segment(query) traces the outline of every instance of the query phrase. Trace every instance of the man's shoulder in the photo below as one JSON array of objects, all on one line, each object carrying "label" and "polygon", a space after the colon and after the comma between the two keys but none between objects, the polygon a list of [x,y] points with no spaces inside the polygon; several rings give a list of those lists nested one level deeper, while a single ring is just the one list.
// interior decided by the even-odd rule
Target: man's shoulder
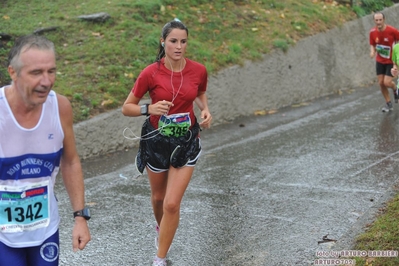
[{"label": "man's shoulder", "polygon": [[48,95],[50,96],[55,100],[57,101],[57,104],[60,111],[71,108],[71,103],[69,99],[64,95],[57,93],[54,91],[53,90],[51,94]]},{"label": "man's shoulder", "polygon": [[391,31],[398,32],[399,30],[398,29],[390,25],[386,25],[386,30],[393,32]]}]

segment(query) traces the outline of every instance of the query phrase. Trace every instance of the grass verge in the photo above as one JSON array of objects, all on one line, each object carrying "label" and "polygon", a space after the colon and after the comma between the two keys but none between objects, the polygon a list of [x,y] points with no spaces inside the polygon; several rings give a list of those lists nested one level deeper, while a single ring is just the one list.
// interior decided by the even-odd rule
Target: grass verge
[{"label": "grass verge", "polygon": [[[376,220],[371,224],[367,225],[367,229],[366,232],[357,237],[356,241],[355,250],[370,251],[399,251],[399,195],[397,195],[387,203],[385,207],[380,209],[380,212]],[[356,265],[381,266],[395,266],[399,265],[399,257],[385,257],[381,256],[375,257],[359,257],[355,258],[356,262]]]}]

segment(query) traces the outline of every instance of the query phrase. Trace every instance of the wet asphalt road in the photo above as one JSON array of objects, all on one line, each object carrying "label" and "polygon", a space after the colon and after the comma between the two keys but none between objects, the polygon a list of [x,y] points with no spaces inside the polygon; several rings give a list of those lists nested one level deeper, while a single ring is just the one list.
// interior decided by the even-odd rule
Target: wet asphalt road
[{"label": "wet asphalt road", "polygon": [[[377,87],[373,86],[337,96],[323,98],[298,107],[285,108],[272,115],[243,118],[226,125],[216,127],[202,132],[203,153],[182,203],[180,224],[169,254],[169,265],[181,266],[218,265],[312,265],[317,251],[330,249],[339,250],[349,249],[354,236],[363,230],[366,223],[370,221],[378,208],[394,194],[399,162],[399,104],[392,113],[381,113],[383,99]],[[60,180],[57,186],[60,210],[62,216],[60,265],[150,265],[155,252],[154,242],[155,224],[149,198],[150,192],[146,174],[140,177],[132,164],[136,150],[132,150],[83,162],[86,174],[86,200],[92,211],[90,223],[92,240],[84,251],[72,253],[70,235],[73,222],[70,204]],[[318,243],[326,234],[338,242]]]}]

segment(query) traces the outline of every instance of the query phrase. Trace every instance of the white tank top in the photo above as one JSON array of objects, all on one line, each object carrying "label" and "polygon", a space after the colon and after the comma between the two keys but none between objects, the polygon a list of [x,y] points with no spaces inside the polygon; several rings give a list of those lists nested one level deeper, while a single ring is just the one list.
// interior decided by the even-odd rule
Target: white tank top
[{"label": "white tank top", "polygon": [[63,143],[64,135],[60,120],[56,93],[51,90],[42,108],[42,114],[36,126],[29,129],[24,128],[16,121],[5,96],[5,87],[1,87],[0,92],[0,241],[11,247],[24,247],[37,246],[57,231],[60,221],[57,203],[54,193],[54,187],[60,164],[60,160],[63,150]]}]

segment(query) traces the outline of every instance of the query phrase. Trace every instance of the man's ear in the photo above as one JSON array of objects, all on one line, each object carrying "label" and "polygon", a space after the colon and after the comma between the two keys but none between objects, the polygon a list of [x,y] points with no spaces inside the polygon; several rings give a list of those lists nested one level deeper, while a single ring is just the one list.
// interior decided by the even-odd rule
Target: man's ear
[{"label": "man's ear", "polygon": [[12,66],[8,66],[8,72],[10,76],[13,81],[16,81],[17,77],[17,73]]}]

